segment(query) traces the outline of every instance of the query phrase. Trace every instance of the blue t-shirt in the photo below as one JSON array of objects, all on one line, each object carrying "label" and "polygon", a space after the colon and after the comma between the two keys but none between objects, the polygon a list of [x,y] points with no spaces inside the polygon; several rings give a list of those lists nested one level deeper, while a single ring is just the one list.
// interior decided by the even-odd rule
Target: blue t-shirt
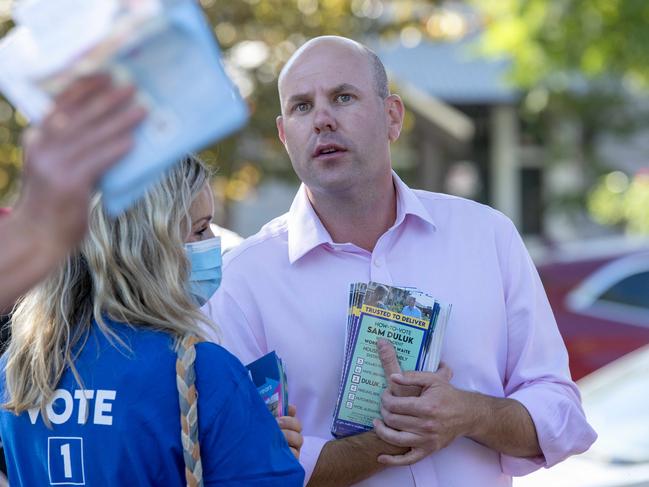
[{"label": "blue t-shirt", "polygon": [[[108,322],[131,350],[108,341],[95,324],[76,362],[84,387],[78,385],[70,371],[66,371],[57,388],[52,406],[48,411],[52,428],[46,426],[39,411],[28,411],[17,416],[5,410],[0,410],[0,432],[4,446],[11,486],[82,485],[185,486],[180,427],[180,415],[175,369],[176,359],[170,334],[133,328],[120,324]],[[240,362],[220,346],[210,343],[198,343],[195,366],[198,401],[200,445],[205,485],[240,486],[302,486],[304,471],[292,454],[275,420],[268,411]],[[1,361],[3,398],[5,360]]]}]

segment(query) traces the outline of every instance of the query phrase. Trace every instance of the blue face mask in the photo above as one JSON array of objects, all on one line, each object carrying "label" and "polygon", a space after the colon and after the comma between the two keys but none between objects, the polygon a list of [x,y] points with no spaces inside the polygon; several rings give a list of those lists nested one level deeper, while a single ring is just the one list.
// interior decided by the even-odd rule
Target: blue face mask
[{"label": "blue face mask", "polygon": [[191,273],[189,279],[189,291],[199,306],[203,306],[219,287],[221,280],[221,268],[222,264],[221,249],[221,242],[220,237],[214,237],[209,239],[197,242],[186,243],[184,247],[191,266]]}]

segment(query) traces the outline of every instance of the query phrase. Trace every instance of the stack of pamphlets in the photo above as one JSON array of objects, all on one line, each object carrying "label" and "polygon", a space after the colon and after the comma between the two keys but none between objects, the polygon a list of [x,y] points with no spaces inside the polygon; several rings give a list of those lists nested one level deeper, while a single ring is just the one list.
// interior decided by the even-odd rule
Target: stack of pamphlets
[{"label": "stack of pamphlets", "polygon": [[100,182],[104,205],[111,214],[118,214],[129,206],[174,163],[190,152],[201,149],[241,127],[247,118],[248,109],[225,72],[217,42],[196,0],[23,0],[15,5],[13,19],[16,25],[0,42],[0,91],[33,123],[39,123],[51,107],[54,98],[79,77],[108,72],[116,82],[136,85],[138,102],[146,107],[148,115],[136,131],[134,148],[115,166],[109,170]]},{"label": "stack of pamphlets", "polygon": [[387,384],[376,346],[378,338],[386,339],[394,345],[402,371],[436,370],[439,364],[443,338],[451,307],[438,301],[428,294],[416,289],[390,286],[373,282],[367,283],[355,283],[350,286],[350,292],[344,362],[339,393],[331,430],[334,436],[343,437],[371,430],[373,419],[380,417],[380,397]]},{"label": "stack of pamphlets", "polygon": [[288,392],[286,375],[282,360],[272,351],[246,366],[250,377],[269,410],[275,417],[288,415]]}]

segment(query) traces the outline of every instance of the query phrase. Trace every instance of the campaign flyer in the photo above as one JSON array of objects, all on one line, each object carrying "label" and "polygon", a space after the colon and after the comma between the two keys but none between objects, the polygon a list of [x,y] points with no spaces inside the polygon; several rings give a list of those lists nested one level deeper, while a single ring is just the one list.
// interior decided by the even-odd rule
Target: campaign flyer
[{"label": "campaign flyer", "polygon": [[403,370],[416,370],[418,364],[422,363],[430,327],[430,321],[407,316],[380,308],[364,305],[361,309],[357,334],[352,340],[353,347],[350,357],[350,366],[346,367],[341,394],[341,399],[338,404],[332,433],[337,436],[344,436],[348,433],[365,431],[372,428],[372,420],[380,416],[380,396],[386,386],[386,379],[377,353],[376,342],[378,338],[384,338],[392,342]]},{"label": "campaign flyer", "polygon": [[246,366],[250,377],[269,410],[275,417],[288,415],[288,390],[286,380],[286,375],[282,360],[272,351]]},{"label": "campaign flyer", "polygon": [[451,307],[441,303],[428,294],[415,288],[391,286],[375,282],[363,283],[357,282],[350,285],[343,366],[331,432],[335,437],[342,437],[370,430],[374,419],[380,416],[380,396],[387,385],[376,347],[376,338],[385,338],[394,344],[402,370],[436,370],[440,359],[442,342]]}]

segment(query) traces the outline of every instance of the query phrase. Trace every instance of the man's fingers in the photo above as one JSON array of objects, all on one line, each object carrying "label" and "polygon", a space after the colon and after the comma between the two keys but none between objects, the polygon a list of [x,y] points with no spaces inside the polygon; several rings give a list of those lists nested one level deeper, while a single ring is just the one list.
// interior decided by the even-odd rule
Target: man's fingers
[{"label": "man's fingers", "polygon": [[394,347],[390,341],[383,339],[377,339],[377,346],[378,354],[386,376],[387,378],[392,374],[397,374],[401,372],[401,368]]},{"label": "man's fingers", "polygon": [[110,145],[122,138],[130,136],[136,126],[142,122],[146,115],[144,108],[137,106],[132,106],[116,114],[111,118],[105,119],[84,137],[75,141],[68,149],[67,152],[71,161],[75,161],[79,159],[83,159],[87,154],[100,149],[106,145]]},{"label": "man's fingers", "polygon": [[427,433],[430,428],[430,423],[422,418],[389,412],[382,404],[381,409],[381,417],[386,425],[393,429],[401,431],[408,431],[417,434],[422,434]]},{"label": "man's fingers", "polygon": [[411,465],[417,462],[426,456],[425,451],[418,449],[412,449],[406,453],[402,455],[381,455],[376,459],[380,463],[389,466],[406,466]]},{"label": "man's fingers", "polygon": [[393,414],[398,414],[406,416],[421,417],[425,417],[428,412],[427,403],[419,397],[399,397],[389,393],[384,393],[381,398],[381,405],[389,412]]},{"label": "man's fingers", "polygon": [[444,362],[440,362],[439,366],[436,372],[434,373],[436,374],[447,382],[450,382],[453,376],[453,372],[452,371]]},{"label": "man's fingers", "polygon": [[55,98],[54,102],[57,107],[65,110],[77,104],[85,102],[86,98],[94,94],[98,91],[106,88],[111,85],[112,81],[111,76],[105,73],[98,73],[100,74],[91,75],[80,78],[71,83],[64,91]]},{"label": "man's fingers", "polygon": [[[390,377],[391,374],[396,374],[401,373],[401,369],[396,352],[391,342],[384,339],[377,339],[377,349],[386,377]],[[394,382],[389,382],[388,385],[390,390],[397,396],[418,396],[422,390],[418,387],[402,386],[397,384]]]},{"label": "man's fingers", "polygon": [[396,382],[392,379],[393,375],[388,377],[388,388],[395,396],[404,397],[412,396],[416,397],[420,395],[423,387],[416,385],[403,385]]},{"label": "man's fingers", "polygon": [[81,78],[75,81],[59,95],[55,98],[53,107],[45,117],[40,125],[44,130],[50,133],[58,133],[66,129],[75,113],[87,106],[90,101],[98,95],[111,89],[112,82],[110,76],[104,74]]},{"label": "man's fingers", "polygon": [[70,170],[78,171],[80,175],[81,184],[87,184],[87,182],[94,185],[99,178],[109,168],[120,160],[133,148],[134,142],[133,136],[125,135],[112,143],[96,150],[90,155],[81,161],[78,167],[72,168]]},{"label": "man's fingers", "polygon": [[439,379],[435,377],[433,373],[429,372],[410,371],[400,374],[393,374],[389,377],[389,381],[401,386],[409,386],[428,387],[435,383]]},{"label": "man's fingers", "polygon": [[421,441],[421,438],[416,434],[408,432],[395,430],[386,425],[381,419],[375,419],[373,422],[375,434],[382,440],[395,446],[406,447],[411,447]]},{"label": "man's fingers", "polygon": [[388,379],[399,385],[404,386],[417,386],[425,388],[431,386],[440,381],[448,382],[452,376],[452,371],[445,364],[440,364],[440,367],[437,372],[411,371],[399,374],[392,374]]},{"label": "man's fingers", "polygon": [[66,129],[66,133],[76,133],[89,126],[96,126],[101,125],[119,113],[130,107],[133,103],[133,98],[136,91],[135,87],[131,86],[123,86],[106,90],[99,93],[88,101],[85,105],[70,113],[70,119]]},{"label": "man's fingers", "polygon": [[66,107],[56,106],[48,115],[40,126],[44,136],[58,140],[63,139],[69,139],[73,142],[79,134],[91,133],[94,125],[101,124],[103,120],[108,119],[126,108],[131,104],[135,90],[134,86],[116,87],[109,86],[89,97],[84,103]]}]

